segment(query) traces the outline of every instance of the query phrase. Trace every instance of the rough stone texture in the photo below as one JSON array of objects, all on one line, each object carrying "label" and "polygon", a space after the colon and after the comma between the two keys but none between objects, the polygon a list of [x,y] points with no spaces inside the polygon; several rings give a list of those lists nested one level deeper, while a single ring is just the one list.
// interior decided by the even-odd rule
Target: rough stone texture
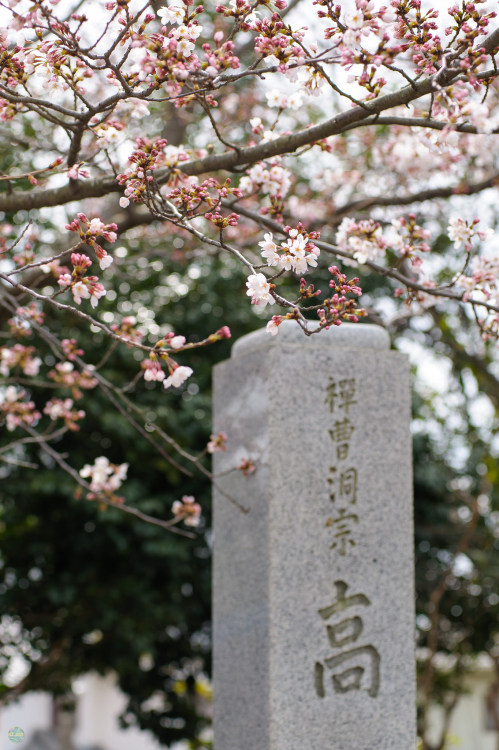
[{"label": "rough stone texture", "polygon": [[[387,333],[374,325],[347,325],[306,338],[292,321],[273,338],[261,330],[236,342],[231,359],[217,366],[215,373],[215,430],[229,434],[228,451],[215,455],[215,473],[222,473],[249,456],[257,465],[257,472],[246,478],[238,471],[219,478],[215,491],[214,550],[214,713],[216,750],[415,750],[414,614],[409,369],[405,356],[390,351]],[[248,512],[241,511],[229,498],[237,500]],[[352,488],[353,470],[357,472],[355,494]]]}]

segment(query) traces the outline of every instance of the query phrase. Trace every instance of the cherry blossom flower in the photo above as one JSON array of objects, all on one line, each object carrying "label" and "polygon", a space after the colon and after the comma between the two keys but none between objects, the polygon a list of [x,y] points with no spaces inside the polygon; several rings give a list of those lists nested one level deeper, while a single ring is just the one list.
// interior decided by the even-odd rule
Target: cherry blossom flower
[{"label": "cherry blossom flower", "polygon": [[164,26],[170,23],[175,24],[183,23],[185,15],[185,9],[181,5],[177,5],[172,3],[171,5],[162,7],[156,12],[161,21]]},{"label": "cherry blossom flower", "polygon": [[270,293],[270,286],[265,277],[261,272],[256,274],[251,274],[248,278],[246,283],[247,289],[246,295],[251,297],[251,303],[257,305],[261,305],[261,307],[265,307],[267,303],[271,304],[275,304],[275,300]]},{"label": "cherry blossom flower", "polygon": [[68,360],[75,360],[77,356],[81,356],[84,354],[84,350],[79,348],[76,339],[72,338],[73,339],[63,339],[61,342],[64,352]]},{"label": "cherry blossom flower", "polygon": [[[83,299],[90,299],[92,307],[96,307],[100,298],[106,294],[104,286],[98,282],[98,277],[94,276],[85,276],[86,270],[92,263],[90,259],[84,254],[72,253],[71,258],[74,267],[72,274],[66,273],[61,274],[58,279],[58,283],[64,290],[71,288],[74,300],[79,305]],[[102,251],[101,256],[105,266],[110,265],[104,261],[108,256]]]},{"label": "cherry blossom flower", "polygon": [[54,398],[47,402],[43,410],[43,413],[49,416],[51,420],[63,419],[66,425],[70,430],[75,431],[79,429],[75,422],[84,418],[86,413],[82,410],[78,410],[73,408],[74,403],[72,399],[68,398],[64,399]]},{"label": "cherry blossom flower", "polygon": [[169,340],[169,344],[173,349],[177,349],[183,347],[186,341],[186,339],[183,335],[178,335],[173,337]]},{"label": "cherry blossom flower", "polygon": [[347,11],[345,14],[345,24],[351,29],[362,29],[364,22],[364,15],[358,6],[355,10]]},{"label": "cherry blossom flower", "polygon": [[89,390],[95,388],[98,383],[97,379],[93,376],[89,367],[81,372],[75,369],[74,364],[70,361],[56,363],[55,368],[48,373],[48,378],[66,388],[70,388],[74,399],[82,398],[82,390]]},{"label": "cherry blossom flower", "polygon": [[262,248],[261,255],[266,259],[269,266],[277,266],[281,269],[288,270],[292,270],[301,275],[307,271],[308,266],[317,267],[317,259],[320,253],[319,248],[310,241],[310,236],[302,233],[297,229],[288,228],[288,239],[279,246],[274,242],[272,233],[268,233],[264,235],[264,240],[258,244]]},{"label": "cherry blossom flower", "polygon": [[[74,300],[78,305],[81,304],[82,299],[88,299],[90,296],[90,292],[88,286],[82,281],[78,281],[72,285],[72,292]],[[65,275],[58,280],[61,285],[65,280],[66,282],[67,275]]]},{"label": "cherry blossom flower", "polygon": [[463,299],[467,300],[472,292],[477,292],[488,300],[493,299],[495,304],[499,304],[499,252],[496,251],[488,254],[473,257],[470,264],[471,276],[464,275],[460,275],[456,282],[457,286],[464,289],[465,293]]},{"label": "cherry blossom flower", "polygon": [[266,328],[266,332],[274,336],[278,334],[278,328],[279,326],[285,318],[285,316],[274,315],[271,320],[267,323]]},{"label": "cherry blossom flower", "polygon": [[277,251],[278,249],[277,244],[273,241],[273,237],[272,233],[268,233],[264,235],[264,240],[258,243],[262,249],[261,254],[266,260],[269,266],[275,266],[279,263],[280,257]]},{"label": "cherry blossom flower", "polygon": [[120,324],[113,323],[110,327],[112,331],[116,333],[131,343],[139,343],[142,338],[142,333],[136,328],[137,320],[135,316],[127,316],[122,319]]},{"label": "cherry blossom flower", "polygon": [[184,366],[176,366],[171,373],[168,378],[163,381],[164,388],[168,388],[172,386],[176,387],[180,387],[193,373],[192,367]]},{"label": "cherry blossom flower", "polygon": [[26,347],[20,344],[17,344],[12,347],[0,347],[0,374],[8,378],[11,369],[16,367],[20,367],[25,375],[30,376],[34,376],[38,375],[42,361],[40,357],[33,357],[34,347]]},{"label": "cherry blossom flower", "polygon": [[448,227],[448,236],[453,242],[456,249],[463,247],[469,251],[472,246],[471,241],[473,237],[478,237],[482,241],[491,237],[493,233],[491,229],[479,230],[476,228],[479,221],[478,217],[469,222],[459,216],[455,216],[450,219]]},{"label": "cherry blossom flower", "polygon": [[242,458],[238,466],[237,465],[237,470],[241,471],[244,477],[248,476],[256,471],[256,466],[252,460],[248,458]]},{"label": "cherry blossom flower", "polygon": [[[382,228],[379,223],[372,220],[362,220],[358,222],[345,216],[337,230],[336,241],[340,248],[351,253],[357,262],[363,264],[368,260],[375,261],[384,255],[387,244],[383,236]],[[346,257],[342,261],[347,265],[353,264]]]},{"label": "cherry blossom flower", "polygon": [[200,524],[201,510],[201,506],[195,502],[195,498],[192,496],[184,495],[181,501],[175,501],[172,506],[172,512],[177,519],[183,521],[186,526],[196,527]]},{"label": "cherry blossom flower", "polygon": [[162,369],[160,363],[155,359],[151,359],[149,358],[144,360],[141,364],[141,366],[144,371],[144,380],[149,382],[154,381],[163,381],[166,377],[165,373]]},{"label": "cherry blossom flower", "polygon": [[111,495],[112,498],[115,492],[119,489],[126,477],[129,464],[125,463],[119,465],[111,463],[107,457],[101,456],[96,459],[93,465],[87,464],[81,469],[79,473],[82,478],[90,478],[90,487],[92,495],[87,496],[92,499],[100,494]]},{"label": "cherry blossom flower", "polygon": [[212,434],[210,435],[210,439],[207,445],[206,449],[208,453],[212,454],[216,452],[223,451],[227,451],[227,435],[223,432],[221,432],[216,435]]},{"label": "cherry blossom flower", "polygon": [[76,180],[80,178],[85,179],[90,177],[90,173],[88,170],[83,168],[83,163],[73,165],[70,169],[68,169],[66,173],[67,177],[71,179]]},{"label": "cherry blossom flower", "polygon": [[33,401],[23,400],[27,393],[22,389],[10,385],[4,389],[0,389],[0,417],[3,416],[6,422],[7,430],[12,431],[24,424],[30,426],[35,425],[42,415],[35,409],[35,405]]}]

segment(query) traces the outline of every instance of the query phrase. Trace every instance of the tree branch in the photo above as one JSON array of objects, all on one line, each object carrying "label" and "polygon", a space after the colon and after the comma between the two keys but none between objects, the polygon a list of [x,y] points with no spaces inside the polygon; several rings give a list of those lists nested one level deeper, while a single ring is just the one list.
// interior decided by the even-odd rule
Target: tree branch
[{"label": "tree branch", "polygon": [[[384,95],[342,112],[330,119],[318,124],[278,138],[274,140],[243,148],[239,152],[229,151],[182,163],[181,170],[187,175],[201,175],[207,172],[222,170],[230,171],[239,166],[250,164],[276,156],[294,152],[300,147],[345,131],[364,123],[369,117],[372,124],[380,113],[395,107],[403,106],[432,92],[436,85],[434,77],[429,77],[413,85],[408,85],[397,91]],[[121,192],[122,188],[114,180],[107,178],[79,182],[53,189],[23,193],[14,193],[0,196],[0,211],[11,211],[24,210],[64,204],[74,200],[97,197],[116,192]],[[499,28],[490,34],[481,46],[490,54],[499,46]],[[439,87],[448,86],[456,80],[461,72],[445,70],[438,82]],[[169,170],[158,170],[155,176],[159,184],[167,180],[169,175]]]}]

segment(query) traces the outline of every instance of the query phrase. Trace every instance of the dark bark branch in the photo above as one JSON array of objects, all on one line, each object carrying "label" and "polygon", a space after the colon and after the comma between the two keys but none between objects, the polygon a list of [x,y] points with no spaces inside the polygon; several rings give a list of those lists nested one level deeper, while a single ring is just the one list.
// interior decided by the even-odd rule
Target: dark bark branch
[{"label": "dark bark branch", "polygon": [[[408,127],[421,127],[429,129],[443,130],[450,127],[451,131],[461,132],[471,134],[476,134],[480,132],[475,126],[466,124],[451,125],[447,122],[422,118],[400,117],[394,116],[376,117],[375,123],[381,125],[398,125]],[[486,135],[499,133],[498,127]]]},{"label": "dark bark branch", "polygon": [[476,183],[456,185],[452,186],[426,189],[421,191],[403,196],[377,196],[353,201],[335,210],[334,217],[335,221],[347,214],[358,211],[362,211],[375,206],[397,206],[408,205],[438,198],[445,198],[455,195],[468,195],[475,194],[489,188],[499,185],[499,173],[495,173],[489,177]]}]

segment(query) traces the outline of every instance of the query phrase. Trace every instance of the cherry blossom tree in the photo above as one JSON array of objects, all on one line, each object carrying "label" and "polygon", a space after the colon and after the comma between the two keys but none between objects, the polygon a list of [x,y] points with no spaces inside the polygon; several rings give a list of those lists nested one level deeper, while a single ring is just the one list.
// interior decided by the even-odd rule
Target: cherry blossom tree
[{"label": "cherry blossom tree", "polygon": [[[24,446],[35,444],[43,457],[71,477],[78,496],[124,510],[178,534],[193,535],[202,509],[188,490],[180,493],[167,517],[152,516],[127,501],[127,480],[135,471],[127,456],[91,454],[78,466],[64,450],[65,439],[81,427],[97,390],[161,458],[215,481],[203,459],[192,453],[140,404],[139,393],[152,389],[158,401],[172,394],[179,400],[196,378],[194,356],[232,335],[230,306],[208,334],[187,337],[181,322],[172,327],[172,305],[181,305],[187,317],[197,301],[190,297],[188,280],[201,274],[206,259],[215,258],[228,269],[227,284],[239,284],[242,299],[275,336],[283,320],[294,320],[305,336],[320,335],[323,329],[362,319],[382,324],[397,336],[424,337],[432,350],[446,350],[473,372],[476,381],[495,407],[498,403],[497,354],[499,331],[499,245],[495,231],[496,186],[499,180],[499,78],[497,68],[499,29],[492,1],[459,2],[435,8],[416,0],[359,0],[338,4],[323,0],[237,0],[217,5],[174,0],[169,3],[127,1],[91,2],[7,0],[1,4],[0,131],[2,135],[0,189],[0,300],[3,330],[0,352],[0,417],[5,428],[0,457],[5,467],[27,465]],[[172,270],[157,289],[158,305],[137,310],[136,285],[165,268],[165,259],[187,272],[183,280]],[[78,334],[84,328],[109,343],[105,356],[97,359]],[[136,367],[131,380],[115,369],[109,379],[105,365],[124,355]],[[212,435],[203,454],[223,449],[230,436]],[[255,469],[249,459],[233,469],[248,473]],[[238,266],[245,277],[240,283],[232,270]]]}]

